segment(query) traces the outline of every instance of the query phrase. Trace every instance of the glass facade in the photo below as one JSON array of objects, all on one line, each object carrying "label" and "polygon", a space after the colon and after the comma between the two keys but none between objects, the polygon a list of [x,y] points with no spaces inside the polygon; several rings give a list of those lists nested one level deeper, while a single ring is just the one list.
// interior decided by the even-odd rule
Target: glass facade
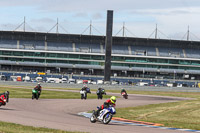
[{"label": "glass facade", "polygon": [[[45,63],[53,63],[72,64],[76,64],[95,65],[104,66],[104,59],[105,59],[103,54],[99,54],[97,55],[89,53],[85,54],[79,53],[72,53],[66,52],[60,53],[56,52],[54,53],[46,51],[36,51],[38,52],[30,51],[14,51],[0,50],[0,60],[12,61],[19,62],[24,62]],[[150,68],[154,68],[161,69],[159,68],[169,69],[173,69],[194,70],[200,70],[200,60],[193,60],[177,58],[176,59],[172,58],[152,57],[151,58],[146,56],[143,57],[134,55],[125,56],[121,55],[114,55],[113,53],[112,58],[112,66],[127,67],[131,68],[134,67]]]}]

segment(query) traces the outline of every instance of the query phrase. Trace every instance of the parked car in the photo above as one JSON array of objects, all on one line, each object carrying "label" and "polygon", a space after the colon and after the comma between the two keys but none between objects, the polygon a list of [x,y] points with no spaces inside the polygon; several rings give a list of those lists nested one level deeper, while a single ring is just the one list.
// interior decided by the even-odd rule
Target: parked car
[{"label": "parked car", "polygon": [[68,82],[70,84],[75,84],[76,80],[74,79],[69,79]]},{"label": "parked car", "polygon": [[62,78],[61,80],[60,78],[60,83],[67,83],[68,82],[66,78]]},{"label": "parked car", "polygon": [[83,84],[83,80],[81,79],[77,79],[76,82],[76,84]]},{"label": "parked car", "polygon": [[102,80],[97,80],[97,84],[103,84],[105,82]]}]

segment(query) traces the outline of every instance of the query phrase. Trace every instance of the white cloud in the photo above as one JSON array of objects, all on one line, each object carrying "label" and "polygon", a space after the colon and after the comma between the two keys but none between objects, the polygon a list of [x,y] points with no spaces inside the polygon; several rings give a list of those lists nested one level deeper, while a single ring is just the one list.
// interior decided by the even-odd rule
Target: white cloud
[{"label": "white cloud", "polygon": [[186,8],[195,7],[200,5],[200,1],[198,0],[169,0],[165,1],[161,0],[139,0],[141,1],[135,0],[108,0],[102,0],[98,1],[94,0],[56,0],[29,0],[0,0],[0,6],[8,6],[6,7],[13,6],[33,6],[40,7],[40,10],[57,11],[62,11],[60,12],[67,11],[90,11],[105,10],[109,9],[120,10],[128,10],[147,9],[158,9],[177,8],[184,7]]},{"label": "white cloud", "polygon": [[155,28],[156,23],[158,24],[158,28],[164,33],[169,36],[177,38],[181,36],[180,34],[187,32],[187,26],[190,25],[191,31],[195,34],[200,35],[200,29],[198,28],[200,23],[200,0],[169,0],[165,1],[161,0],[105,0],[98,1],[94,0],[55,0],[0,0],[0,11],[3,12],[0,16],[1,21],[0,26],[1,29],[12,29],[18,26],[19,22],[23,21],[23,16],[27,16],[27,23],[31,25],[34,29],[39,30],[47,30],[51,28],[56,22],[56,18],[58,18],[61,25],[73,33],[81,33],[89,24],[90,20],[92,20],[93,26],[105,34],[106,10],[110,9],[114,9],[114,24],[113,35],[122,27],[122,23],[125,22],[128,29],[129,30],[139,37],[148,37],[152,33]]},{"label": "white cloud", "polygon": [[79,13],[75,13],[73,16],[73,17],[82,18],[88,17],[88,14],[85,12],[77,12]]},{"label": "white cloud", "polygon": [[56,23],[56,20],[55,20],[51,18],[43,17],[45,18],[37,18],[39,19],[35,18],[31,19],[31,22],[34,23],[52,23],[50,24],[55,23]]}]

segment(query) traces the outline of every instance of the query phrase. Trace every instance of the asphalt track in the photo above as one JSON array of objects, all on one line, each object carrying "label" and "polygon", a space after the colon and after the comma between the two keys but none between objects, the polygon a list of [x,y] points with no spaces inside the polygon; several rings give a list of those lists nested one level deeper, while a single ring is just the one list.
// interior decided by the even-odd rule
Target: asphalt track
[{"label": "asphalt track", "polygon": [[[41,99],[37,100],[27,99],[19,99],[11,98],[9,103],[7,105],[0,108],[0,121],[12,122],[15,123],[32,126],[38,127],[42,127],[58,129],[69,131],[75,131],[97,133],[107,133],[105,132],[114,133],[162,133],[188,133],[185,131],[178,131],[146,127],[127,125],[116,123],[110,123],[107,125],[98,122],[96,123],[90,123],[89,119],[78,115],[76,115],[80,112],[89,111],[97,108],[95,106],[101,105],[105,100],[89,99],[85,100],[75,99]],[[130,94],[128,99],[126,100],[122,98],[117,98],[117,108],[143,105],[161,103],[170,102],[174,102],[180,100],[184,100],[183,98],[165,97],[156,96],[138,95]],[[118,95],[120,94],[109,93],[107,94],[112,95]]]}]

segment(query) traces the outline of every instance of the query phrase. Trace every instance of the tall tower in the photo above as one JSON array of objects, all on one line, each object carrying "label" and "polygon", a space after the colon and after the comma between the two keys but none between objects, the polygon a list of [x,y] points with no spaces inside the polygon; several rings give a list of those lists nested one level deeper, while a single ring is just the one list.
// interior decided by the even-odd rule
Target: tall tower
[{"label": "tall tower", "polygon": [[112,44],[112,37],[113,21],[113,12],[112,10],[108,10],[107,13],[107,18],[106,33],[105,48],[106,48],[105,51],[105,60],[104,75],[104,81],[106,82],[110,82],[111,68],[111,60]]}]

